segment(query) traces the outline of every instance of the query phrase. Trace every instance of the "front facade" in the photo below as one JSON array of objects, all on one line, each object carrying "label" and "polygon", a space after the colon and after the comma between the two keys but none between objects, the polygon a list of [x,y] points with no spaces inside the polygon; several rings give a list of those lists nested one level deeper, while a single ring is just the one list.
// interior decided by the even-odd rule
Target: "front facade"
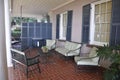
[{"label": "front facade", "polygon": [[62,7],[55,10],[51,11],[51,15],[52,19],[51,20],[53,24],[53,34],[52,32],[53,39],[59,39],[72,41],[77,42],[83,42],[89,44],[101,46],[105,44],[113,45],[120,44],[120,40],[119,36],[120,30],[119,32],[120,22],[120,14],[119,10],[120,6],[120,1],[118,0],[76,0]]},{"label": "front facade", "polygon": [[56,39],[56,32],[57,34],[56,29],[56,23],[57,25],[56,20],[56,16],[57,14],[61,14],[68,11],[72,10],[73,11],[72,20],[72,26],[71,37],[71,41],[79,42],[83,41],[81,40],[82,34],[81,32],[82,28],[82,6],[85,5],[86,5],[96,0],[81,0],[83,1],[79,0],[75,0],[77,1],[72,1],[74,2],[70,3],[69,4],[62,7],[53,11],[52,12],[52,17],[53,31],[52,29],[53,33],[53,38]]}]

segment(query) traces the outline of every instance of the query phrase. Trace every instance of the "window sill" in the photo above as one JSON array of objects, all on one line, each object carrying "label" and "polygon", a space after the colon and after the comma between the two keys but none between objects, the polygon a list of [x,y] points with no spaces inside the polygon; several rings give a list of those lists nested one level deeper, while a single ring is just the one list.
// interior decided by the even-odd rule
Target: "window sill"
[{"label": "window sill", "polygon": [[103,46],[92,44],[88,44],[85,46],[90,47],[92,48],[93,47],[101,47]]}]

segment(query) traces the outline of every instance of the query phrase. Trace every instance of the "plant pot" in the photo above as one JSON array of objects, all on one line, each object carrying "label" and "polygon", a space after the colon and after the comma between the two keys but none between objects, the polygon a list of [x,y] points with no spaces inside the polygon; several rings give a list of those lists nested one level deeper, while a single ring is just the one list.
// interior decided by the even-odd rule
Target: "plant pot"
[{"label": "plant pot", "polygon": [[45,46],[44,46],[40,49],[42,49],[43,53],[47,53],[48,52],[48,48]]}]

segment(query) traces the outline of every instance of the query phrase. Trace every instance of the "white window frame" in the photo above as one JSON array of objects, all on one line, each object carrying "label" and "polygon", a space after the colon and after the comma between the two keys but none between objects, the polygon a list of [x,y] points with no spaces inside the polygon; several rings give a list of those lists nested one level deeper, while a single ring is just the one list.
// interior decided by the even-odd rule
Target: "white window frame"
[{"label": "white window frame", "polygon": [[112,1],[110,0],[102,0],[92,3],[91,4],[90,17],[90,44],[98,45],[101,46],[105,45],[109,45],[109,42],[100,42],[94,41],[94,37],[95,29],[95,15],[94,17],[95,10],[95,6],[96,4],[100,4],[108,1]]},{"label": "white window frame", "polygon": [[63,40],[66,40],[66,35],[64,38],[63,33],[63,14],[67,14],[67,11],[60,14],[60,27],[59,34],[59,38]]}]

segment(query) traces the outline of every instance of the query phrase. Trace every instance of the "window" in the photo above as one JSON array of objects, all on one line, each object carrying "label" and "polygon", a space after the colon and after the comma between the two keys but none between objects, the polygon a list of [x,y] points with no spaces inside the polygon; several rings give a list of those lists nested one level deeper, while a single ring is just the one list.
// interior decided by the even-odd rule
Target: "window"
[{"label": "window", "polygon": [[110,31],[111,17],[112,3],[112,1],[110,0],[102,0],[91,4],[92,8],[91,11],[91,15],[90,30],[90,44],[95,44],[99,45],[108,44],[109,42],[110,35]]},{"label": "window", "polygon": [[67,23],[67,12],[63,12],[65,13],[61,13],[60,16],[60,29],[59,33],[60,35],[60,39],[66,40],[66,35]]}]

